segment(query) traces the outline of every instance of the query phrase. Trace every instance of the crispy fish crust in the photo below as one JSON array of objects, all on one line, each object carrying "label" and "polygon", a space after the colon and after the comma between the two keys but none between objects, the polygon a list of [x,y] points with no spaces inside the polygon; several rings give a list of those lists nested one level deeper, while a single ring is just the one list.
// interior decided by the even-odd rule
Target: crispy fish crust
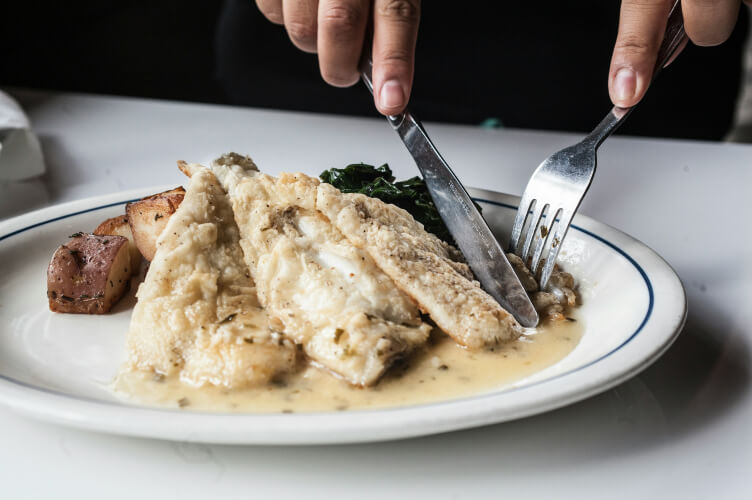
[{"label": "crispy fish crust", "polygon": [[158,239],[155,255],[144,283],[140,286],[128,336],[129,362],[131,369],[150,370],[163,374],[179,373],[182,380],[193,385],[208,383],[234,388],[265,384],[278,375],[296,370],[297,364],[297,347],[269,329],[268,318],[258,302],[255,287],[244,262],[237,228],[227,196],[212,173],[205,169],[194,173],[184,199]]},{"label": "crispy fish crust", "polygon": [[211,165],[230,195],[245,257],[258,288],[259,298],[275,324],[299,344],[315,362],[340,375],[353,385],[373,385],[397,358],[405,355],[427,340],[431,327],[422,322],[417,308],[379,268],[367,252],[352,244],[315,207],[319,180],[299,174],[282,174],[279,179],[252,171],[256,168],[247,163],[241,167],[225,158]]},{"label": "crispy fish crust", "polygon": [[505,310],[474,281],[467,265],[458,261],[458,251],[427,232],[409,213],[395,206],[361,194],[342,193],[331,185],[321,183],[317,191],[316,208],[328,217],[337,228],[355,245],[366,250],[382,270],[393,279],[396,285],[416,301],[423,312],[428,313],[440,328],[459,343],[471,348],[481,348],[512,340],[519,336],[523,331],[512,315]]}]

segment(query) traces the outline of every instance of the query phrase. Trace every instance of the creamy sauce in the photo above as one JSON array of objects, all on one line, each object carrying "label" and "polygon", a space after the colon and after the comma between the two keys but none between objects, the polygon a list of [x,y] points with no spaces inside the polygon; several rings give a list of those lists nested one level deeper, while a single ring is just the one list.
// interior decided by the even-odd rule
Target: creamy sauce
[{"label": "creamy sauce", "polygon": [[114,383],[115,392],[142,404],[202,411],[260,413],[320,412],[403,406],[458,398],[509,386],[515,382],[551,366],[569,354],[579,342],[584,329],[581,320],[574,314],[575,321],[560,321],[544,324],[517,340],[490,351],[470,351],[458,345],[449,337],[435,331],[430,342],[408,359],[393,367],[374,388],[356,388],[318,368],[310,366],[282,381],[258,388],[238,390],[231,390],[214,386],[195,387],[182,383],[177,376],[164,377],[144,372],[123,372]]}]

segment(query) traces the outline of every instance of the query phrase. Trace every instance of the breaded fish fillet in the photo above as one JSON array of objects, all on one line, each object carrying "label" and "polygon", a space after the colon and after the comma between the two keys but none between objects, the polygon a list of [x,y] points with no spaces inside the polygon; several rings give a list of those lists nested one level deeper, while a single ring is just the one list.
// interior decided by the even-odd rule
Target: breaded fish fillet
[{"label": "breaded fish fillet", "polygon": [[440,328],[459,343],[471,348],[480,348],[515,339],[521,334],[521,328],[514,318],[483,290],[473,278],[466,264],[457,262],[459,252],[429,233],[405,210],[364,195],[343,193],[329,184],[320,184],[317,193],[316,207],[356,246],[366,250],[381,269],[393,279],[397,286],[415,300],[423,312],[427,313]]},{"label": "breaded fish fillet", "polygon": [[260,305],[239,244],[239,235],[229,200],[213,174],[204,168],[193,175],[183,202],[169,220],[157,243],[157,250],[144,282],[139,288],[128,336],[129,363],[132,369],[153,370],[162,374],[179,373],[181,380],[194,385],[208,383],[232,388],[264,384],[279,375],[293,371],[297,368],[298,349],[293,343],[270,329],[267,316]]},{"label": "breaded fish fillet", "polygon": [[233,165],[225,158],[212,164],[212,168],[230,195],[245,257],[258,288],[259,299],[278,328],[301,345],[310,358],[354,384],[365,386],[374,384],[395,359],[408,353],[427,340],[431,327],[422,322],[416,306],[375,263],[368,253],[349,242],[315,207],[319,180],[302,175],[282,174],[279,179],[256,172],[251,164]]}]

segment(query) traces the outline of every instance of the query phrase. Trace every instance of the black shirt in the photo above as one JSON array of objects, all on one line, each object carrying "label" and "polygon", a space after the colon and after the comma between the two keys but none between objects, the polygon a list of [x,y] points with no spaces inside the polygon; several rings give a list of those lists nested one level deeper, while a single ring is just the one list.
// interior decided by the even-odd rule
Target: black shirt
[{"label": "black shirt", "polygon": [[[377,116],[371,100],[362,84],[346,90],[329,87],[320,79],[316,56],[300,52],[290,43],[283,28],[265,21],[252,0],[176,0],[113,2],[86,0],[64,3],[31,0],[10,3],[0,20],[0,43],[4,48],[0,85],[8,85],[201,101],[265,107]],[[421,119],[476,124],[492,117],[511,127],[580,131],[588,131],[608,112],[607,73],[618,22],[619,1],[591,0],[572,2],[445,2],[423,1],[414,87],[410,106]],[[659,78],[620,132],[628,134],[706,139],[722,139],[731,124],[740,87],[742,51],[748,24],[746,8],[730,40],[717,48],[688,47]]]}]

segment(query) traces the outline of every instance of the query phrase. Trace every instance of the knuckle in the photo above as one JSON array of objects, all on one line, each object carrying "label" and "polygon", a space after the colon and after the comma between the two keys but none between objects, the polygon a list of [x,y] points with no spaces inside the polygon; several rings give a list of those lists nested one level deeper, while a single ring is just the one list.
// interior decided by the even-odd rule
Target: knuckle
[{"label": "knuckle", "polygon": [[656,47],[654,43],[651,41],[632,33],[627,33],[622,36],[620,36],[615,45],[615,49],[625,54],[635,56],[642,56],[650,54],[655,51]]},{"label": "knuckle", "polygon": [[359,32],[359,29],[364,19],[365,12],[362,7],[356,4],[339,4],[341,5],[332,6],[328,8],[322,13],[320,21],[322,28],[328,32],[333,34],[335,39],[347,39]]},{"label": "knuckle", "polygon": [[377,3],[377,12],[380,16],[397,22],[414,23],[418,21],[420,14],[420,2],[417,0],[387,0]]},{"label": "knuckle", "polygon": [[315,43],[316,39],[316,29],[314,25],[301,21],[288,21],[285,25],[287,31],[292,41],[305,46]]},{"label": "knuckle", "polygon": [[396,47],[390,47],[380,54],[379,55],[379,63],[383,66],[403,66],[410,65],[413,58],[411,52],[402,48]]}]

